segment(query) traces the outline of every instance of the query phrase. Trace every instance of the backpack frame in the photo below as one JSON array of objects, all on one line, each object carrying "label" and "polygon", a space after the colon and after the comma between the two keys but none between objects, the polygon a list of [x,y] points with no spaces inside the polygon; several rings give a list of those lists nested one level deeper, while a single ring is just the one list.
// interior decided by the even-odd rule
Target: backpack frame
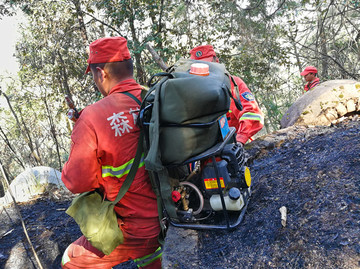
[{"label": "backpack frame", "polygon": [[[155,107],[166,101],[160,99],[161,92],[166,90],[167,86],[177,79],[188,78],[189,68],[192,63],[203,61],[186,60],[166,72],[156,73],[148,82],[149,89],[142,102],[138,119],[139,124],[144,132],[145,166],[149,173],[153,188],[157,196],[159,212],[159,216],[164,234],[168,223],[176,227],[195,229],[232,229],[238,226],[243,220],[251,195],[251,178],[249,170],[245,165],[245,153],[242,146],[236,143],[236,131],[234,127],[226,127],[226,135],[221,135],[220,122],[227,122],[224,116],[230,105],[230,97],[235,101],[237,107],[241,109],[240,99],[232,96],[229,82],[232,78],[221,64],[204,62],[210,66],[210,73],[219,68],[224,74],[225,87],[220,92],[224,91],[224,95],[228,100],[227,109],[214,114],[212,118],[202,116],[197,119],[210,120],[206,122],[189,121],[173,123],[159,119],[162,107]],[[202,129],[211,128],[215,126],[218,132],[215,142],[211,142],[206,148],[187,157],[183,160],[178,160],[174,162],[166,163],[161,158],[161,151],[159,143],[161,128],[194,128]],[[234,190],[231,197],[230,190],[239,189],[239,193],[235,191],[235,196],[242,199],[242,205],[234,210],[228,208],[233,205]],[[157,136],[156,153],[152,153],[153,135]],[[157,119],[158,132],[154,134],[154,123]],[[210,178],[203,178],[206,173]],[[217,203],[211,204],[211,199]],[[211,189],[205,189],[211,185]],[[159,114],[154,116],[154,112]],[[195,203],[195,208],[191,208]],[[197,196],[199,201],[195,200]]]}]

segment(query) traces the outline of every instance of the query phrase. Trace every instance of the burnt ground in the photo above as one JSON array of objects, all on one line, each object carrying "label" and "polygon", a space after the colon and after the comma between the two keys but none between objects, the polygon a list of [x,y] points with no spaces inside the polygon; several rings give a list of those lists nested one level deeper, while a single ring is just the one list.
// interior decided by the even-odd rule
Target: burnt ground
[{"label": "burnt ground", "polygon": [[[355,119],[329,127],[294,127],[254,141],[248,150],[253,180],[252,197],[245,218],[238,228],[232,231],[198,231],[198,250],[196,257],[183,257],[183,262],[177,262],[172,268],[194,268],[194,259],[198,268],[360,268],[360,121]],[[73,197],[50,193],[28,203],[19,204],[19,207],[34,248],[44,268],[60,268],[60,259],[65,248],[81,234],[76,224],[65,212]],[[14,207],[0,209],[0,268],[39,268],[28,244],[19,218]],[[279,208],[283,206],[287,207],[287,222],[284,228],[281,224]],[[179,243],[186,247],[186,238],[179,238]],[[128,263],[122,268],[133,268],[133,264]]]},{"label": "burnt ground", "polygon": [[[255,147],[248,151],[259,155],[251,165],[253,180],[253,194],[245,218],[240,226],[232,232],[213,232],[205,231],[199,232],[199,250],[200,268],[360,268],[360,121],[346,122],[332,127],[297,128],[289,130],[291,140],[276,140],[272,143],[268,143],[269,147],[275,147],[271,152]],[[283,206],[287,208],[287,226],[282,228],[279,208]]]},{"label": "burnt ground", "polygon": [[[60,268],[61,254],[66,249],[67,245],[78,238],[81,234],[76,223],[64,212],[71,203],[71,198],[59,199],[47,196],[39,198],[28,203],[23,203],[19,204],[20,211],[33,246],[44,268]],[[18,214],[14,207],[4,208],[1,213],[0,224],[0,268],[39,268],[27,240]]]},{"label": "burnt ground", "polygon": [[[31,242],[41,264],[44,269],[57,269],[61,268],[61,257],[67,246],[81,236],[81,232],[74,220],[65,213],[66,209],[70,206],[73,197],[66,194],[54,193],[48,193],[28,203],[20,203],[18,206],[28,234]],[[27,269],[40,268],[35,258],[31,247],[25,235],[19,215],[15,206],[0,209],[0,269]],[[120,269],[131,268],[137,268],[131,261],[117,268]]]}]

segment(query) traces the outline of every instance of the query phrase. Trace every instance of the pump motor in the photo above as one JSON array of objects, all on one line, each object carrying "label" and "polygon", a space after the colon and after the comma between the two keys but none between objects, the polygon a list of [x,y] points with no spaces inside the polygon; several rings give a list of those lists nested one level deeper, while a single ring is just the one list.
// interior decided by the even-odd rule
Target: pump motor
[{"label": "pump motor", "polygon": [[[229,189],[235,187],[240,189],[249,188],[251,184],[251,178],[249,169],[243,165],[245,161],[244,158],[244,154],[242,146],[235,144],[230,144],[225,146],[220,157],[221,158],[217,158],[216,165],[219,172],[220,185],[222,189]],[[204,189],[206,193],[211,194],[218,193],[218,184],[214,164],[211,162],[207,162],[202,171],[202,180]]]}]

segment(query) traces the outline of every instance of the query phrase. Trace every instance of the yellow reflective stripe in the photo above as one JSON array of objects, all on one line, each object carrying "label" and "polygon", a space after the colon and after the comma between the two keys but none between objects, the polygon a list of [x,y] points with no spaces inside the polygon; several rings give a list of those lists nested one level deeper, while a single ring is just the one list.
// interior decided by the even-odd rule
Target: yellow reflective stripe
[{"label": "yellow reflective stripe", "polygon": [[[135,158],[132,159],[126,163],[118,167],[108,166],[102,166],[102,177],[115,177],[120,178],[129,173]],[[141,157],[141,159],[138,168],[140,168],[145,165],[144,160],[144,152]]]},{"label": "yellow reflective stripe", "polygon": [[258,114],[249,112],[248,113],[244,113],[240,119],[239,118],[239,122],[241,120],[253,120],[260,121],[263,125],[264,120],[262,116]]},{"label": "yellow reflective stripe", "polygon": [[155,261],[156,259],[161,258],[163,251],[161,247],[161,246],[153,253],[140,258],[134,259],[134,261],[136,264],[138,268],[146,266],[151,263]]}]

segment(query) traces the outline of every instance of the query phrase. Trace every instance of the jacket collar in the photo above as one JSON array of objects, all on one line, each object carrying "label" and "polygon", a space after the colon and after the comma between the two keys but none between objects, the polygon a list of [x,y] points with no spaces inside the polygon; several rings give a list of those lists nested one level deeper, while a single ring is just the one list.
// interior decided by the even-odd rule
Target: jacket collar
[{"label": "jacket collar", "polygon": [[123,92],[130,91],[143,88],[133,79],[128,79],[120,82],[116,85],[110,90],[109,95],[116,92]]}]

